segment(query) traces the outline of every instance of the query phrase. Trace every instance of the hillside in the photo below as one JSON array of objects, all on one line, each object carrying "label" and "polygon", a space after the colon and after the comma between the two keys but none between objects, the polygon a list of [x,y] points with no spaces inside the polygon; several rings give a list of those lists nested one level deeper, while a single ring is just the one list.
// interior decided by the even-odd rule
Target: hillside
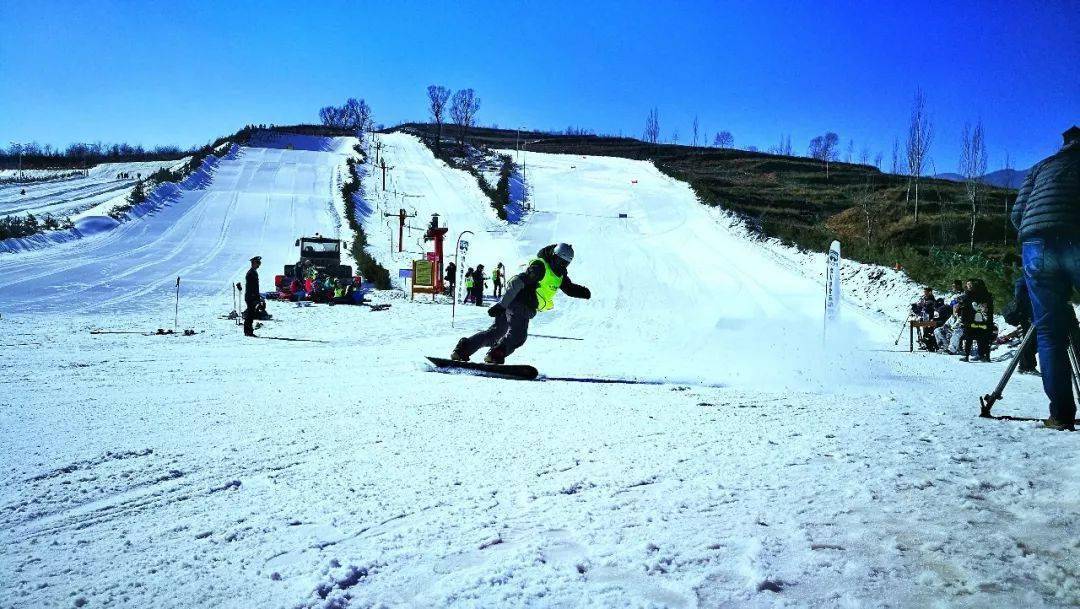
[{"label": "hillside", "polygon": [[[985,174],[981,180],[986,184],[1002,188],[1019,189],[1030,170],[1002,169]],[[941,173],[934,176],[935,178],[959,182],[964,180],[962,175],[954,173]]]},{"label": "hillside", "polygon": [[[845,256],[860,261],[905,269],[914,280],[944,291],[955,278],[983,277],[999,301],[1009,300],[1016,271],[1015,232],[1007,221],[1005,211],[1015,198],[1015,191],[988,186],[979,196],[973,251],[970,245],[971,211],[963,183],[923,177],[919,186],[919,221],[914,218],[914,189],[909,190],[907,177],[887,174],[872,166],[846,163],[830,163],[828,168],[814,159],[737,150],[648,143],[630,138],[583,135],[565,135],[474,127],[467,140],[480,147],[512,149],[521,142],[529,152],[609,156],[652,161],[664,174],[689,183],[702,202],[739,213],[756,232],[813,251],[825,251],[834,238],[844,243]],[[433,125],[408,123],[397,128],[429,139],[434,137]]]}]

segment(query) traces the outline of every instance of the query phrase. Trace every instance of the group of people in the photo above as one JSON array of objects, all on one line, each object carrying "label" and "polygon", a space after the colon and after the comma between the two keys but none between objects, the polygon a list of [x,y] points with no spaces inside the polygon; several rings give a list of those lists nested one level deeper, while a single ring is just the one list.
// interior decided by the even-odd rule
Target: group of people
[{"label": "group of people", "polygon": [[[1017,354],[1020,371],[1040,374],[1049,403],[1050,416],[1043,423],[1048,429],[1075,430],[1076,403],[1072,388],[1074,379],[1080,377],[1080,370],[1075,370],[1068,354],[1071,348],[1080,360],[1080,329],[1070,300],[1075,289],[1080,289],[1080,127],[1073,126],[1064,132],[1062,149],[1032,167],[1018,193],[1010,219],[1018,234],[1023,272],[1014,287],[1014,299],[1002,314],[1007,322],[1018,327],[1011,336],[1024,336],[1033,327],[1036,341]],[[988,361],[991,340],[995,332],[993,299],[979,280],[969,280],[962,294],[953,295],[948,302],[934,298],[932,290],[926,289],[921,300],[911,306],[913,317],[932,322],[929,336],[924,332],[920,342],[929,350],[943,349],[955,353],[959,344],[965,360],[969,358],[971,343],[977,344],[979,360]],[[1038,354],[1040,372],[1036,369],[1035,350]]]},{"label": "group of people", "polygon": [[319,273],[312,277],[294,278],[278,288],[278,298],[295,302],[305,300],[333,304],[360,304],[364,296],[360,288],[360,277],[355,277],[350,281],[344,281],[338,278],[323,275]]},{"label": "group of people", "polygon": [[[467,268],[463,279],[465,291],[463,303],[483,306],[485,289],[490,284],[493,290],[492,296],[496,299],[502,298],[505,281],[505,268],[502,262],[499,262],[489,275],[482,264]],[[447,265],[444,277],[444,284],[449,295],[456,295],[457,271],[456,263],[452,262]]]},{"label": "group of people", "polygon": [[982,279],[972,278],[964,282],[954,280],[952,294],[946,298],[936,297],[931,287],[925,287],[921,298],[910,306],[913,320],[925,322],[920,330],[919,344],[927,351],[961,355],[961,361],[971,361],[972,347],[975,347],[975,357],[980,361],[990,361],[990,352],[997,330],[994,320],[994,300]]}]

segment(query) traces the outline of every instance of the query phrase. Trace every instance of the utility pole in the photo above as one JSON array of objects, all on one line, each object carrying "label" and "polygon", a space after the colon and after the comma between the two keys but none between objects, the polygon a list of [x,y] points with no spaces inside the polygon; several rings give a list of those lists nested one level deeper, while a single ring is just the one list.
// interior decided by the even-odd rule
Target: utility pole
[{"label": "utility pole", "polygon": [[416,217],[417,213],[408,214],[402,207],[397,214],[383,213],[384,217],[399,217],[399,247],[398,251],[399,253],[403,251],[403,233],[406,223],[406,218]]},{"label": "utility pole", "polygon": [[382,189],[385,193],[386,189],[386,173],[387,169],[392,169],[395,167],[388,167],[385,162],[385,158],[381,159],[382,181]]}]

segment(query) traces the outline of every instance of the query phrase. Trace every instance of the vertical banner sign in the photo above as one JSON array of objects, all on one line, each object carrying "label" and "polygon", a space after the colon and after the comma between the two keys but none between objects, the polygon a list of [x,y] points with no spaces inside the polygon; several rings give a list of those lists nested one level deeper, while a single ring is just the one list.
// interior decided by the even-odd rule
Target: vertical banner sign
[{"label": "vertical banner sign", "polygon": [[462,239],[459,243],[460,262],[457,268],[458,277],[455,283],[455,292],[454,296],[456,302],[457,301],[460,290],[464,285],[467,264],[466,264],[469,242]]},{"label": "vertical banner sign", "polygon": [[840,274],[840,258],[841,254],[839,241],[833,241],[831,245],[827,260],[826,283],[825,316],[827,320],[834,320],[838,318],[841,301]]}]

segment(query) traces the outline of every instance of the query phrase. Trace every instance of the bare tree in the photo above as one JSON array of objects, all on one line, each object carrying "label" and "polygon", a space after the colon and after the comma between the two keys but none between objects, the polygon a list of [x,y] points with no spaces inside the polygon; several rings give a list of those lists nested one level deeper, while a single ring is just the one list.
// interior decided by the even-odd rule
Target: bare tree
[{"label": "bare tree", "polygon": [[1012,189],[1014,177],[1012,170],[1012,166],[1010,154],[1006,150],[1003,169],[1005,173],[1005,183],[1004,181],[1005,192],[1003,196],[1004,202],[1004,244],[1008,247],[1010,236],[1009,232],[1010,226],[1010,218],[1009,201],[1010,197],[1008,191]]},{"label": "bare tree", "polygon": [[859,159],[859,163],[865,165],[869,164],[870,158],[870,152],[868,147],[864,145],[860,150]]},{"label": "bare tree", "polygon": [[467,130],[475,124],[475,117],[480,105],[480,98],[476,97],[474,89],[469,88],[460,90],[453,94],[451,102],[450,114],[452,119],[458,126],[458,139],[460,143],[464,143]]},{"label": "bare tree", "polygon": [[677,128],[675,128],[672,133],[671,139],[671,143],[674,144],[678,144],[679,137],[679,133]]},{"label": "bare tree", "polygon": [[986,172],[987,163],[984,133],[981,121],[980,120],[972,131],[970,123],[965,123],[962,135],[962,146],[959,167],[960,174],[964,177],[967,197],[971,206],[970,239],[970,248],[974,251],[974,244],[978,210],[977,201],[983,178]]},{"label": "bare tree", "polygon": [[337,126],[338,116],[337,108],[330,106],[322,107],[319,112],[320,121],[325,126]]},{"label": "bare tree", "polygon": [[926,162],[928,153],[933,137],[933,126],[925,107],[925,97],[921,89],[917,89],[914,96],[911,114],[909,122],[906,149],[907,163],[909,176],[914,179],[915,189],[915,201],[914,216],[916,223],[918,220],[919,204],[919,180]]},{"label": "bare tree", "polygon": [[699,121],[697,115],[695,115],[693,120],[692,127],[692,145],[697,148],[699,141]]},{"label": "bare tree", "polygon": [[446,105],[451,93],[449,89],[440,85],[428,85],[427,90],[429,101],[429,110],[433,119],[437,125],[436,148],[436,157],[441,153],[441,142],[442,128]]},{"label": "bare tree", "polygon": [[792,152],[790,139],[790,135],[782,135],[779,140],[779,143],[775,146],[769,148],[769,152],[774,154],[781,155],[791,156]]},{"label": "bare tree", "polygon": [[349,98],[341,111],[344,118],[344,127],[351,129],[358,131],[358,136],[370,129],[372,121],[370,106],[362,99]]},{"label": "bare tree", "polygon": [[849,163],[853,162],[855,150],[855,145],[853,139],[849,139],[848,145],[846,151],[845,162]]},{"label": "bare tree", "polygon": [[901,171],[899,150],[900,148],[898,138],[894,138],[894,141],[892,151],[890,173],[894,175],[899,175]]},{"label": "bare tree", "polygon": [[837,134],[832,132],[828,132],[822,136],[817,136],[811,140],[808,152],[811,157],[825,164],[827,178],[829,174],[829,163],[838,159],[838,150],[839,138]]},{"label": "bare tree", "polygon": [[874,166],[880,170],[882,166],[883,157],[883,153],[879,150],[874,157]]},{"label": "bare tree", "polygon": [[732,148],[734,145],[734,136],[728,131],[721,131],[716,134],[714,141],[714,146],[722,148]]},{"label": "bare tree", "polygon": [[874,222],[880,215],[881,202],[880,195],[871,186],[870,182],[868,181],[856,187],[851,194],[854,203],[863,213],[865,224],[865,236],[867,247],[873,247]]},{"label": "bare tree", "polygon": [[649,112],[647,116],[643,137],[644,141],[652,144],[656,144],[659,142],[660,132],[658,112],[657,108],[653,107]]}]

